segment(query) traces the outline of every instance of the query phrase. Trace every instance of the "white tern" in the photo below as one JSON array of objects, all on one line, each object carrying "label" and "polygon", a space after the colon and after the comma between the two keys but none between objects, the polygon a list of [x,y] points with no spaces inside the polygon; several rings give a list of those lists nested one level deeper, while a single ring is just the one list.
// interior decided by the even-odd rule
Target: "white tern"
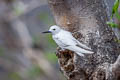
[{"label": "white tern", "polygon": [[67,49],[73,51],[79,55],[80,56],[84,56],[84,54],[90,54],[95,53],[91,51],[91,48],[90,48],[85,45],[81,43],[73,37],[71,33],[68,31],[62,29],[58,26],[56,25],[54,25],[50,27],[49,31],[42,32],[45,33],[52,33],[52,37],[53,39],[57,44],[57,45],[63,49]]}]

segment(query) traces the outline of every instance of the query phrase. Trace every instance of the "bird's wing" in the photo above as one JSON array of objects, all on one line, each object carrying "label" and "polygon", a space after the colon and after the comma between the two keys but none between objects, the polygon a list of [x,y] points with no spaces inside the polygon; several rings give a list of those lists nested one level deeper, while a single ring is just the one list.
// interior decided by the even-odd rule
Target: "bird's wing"
[{"label": "bird's wing", "polygon": [[62,34],[57,35],[59,36],[57,39],[58,41],[67,46],[72,46],[70,45],[74,46],[77,45],[76,41],[75,41],[72,39],[73,37],[69,32],[65,31],[63,31]]},{"label": "bird's wing", "polygon": [[79,52],[76,52],[78,55],[84,57],[84,54]]},{"label": "bird's wing", "polygon": [[84,49],[77,46],[68,46],[67,48],[77,53],[77,52],[80,53],[90,54],[94,53],[94,52],[87,50]]},{"label": "bird's wing", "polygon": [[85,49],[91,50],[91,48],[90,48],[85,45],[81,43],[77,40],[74,40],[77,42],[77,46],[81,47]]},{"label": "bird's wing", "polygon": [[[85,49],[91,50],[91,48],[90,48],[85,45],[81,43],[73,37],[71,33],[68,32],[68,35],[65,37],[70,39],[70,41],[69,43],[71,43],[71,45],[75,45],[79,47],[81,47]],[[72,43],[73,43],[74,44],[72,44]]]},{"label": "bird's wing", "polygon": [[71,33],[67,31],[63,31],[62,33],[64,33],[59,35],[61,37],[59,39],[62,43],[68,45],[66,46],[73,45],[75,46],[75,45],[82,48],[89,50],[91,50],[91,48],[90,48],[85,45],[81,43],[73,37]]},{"label": "bird's wing", "polygon": [[73,37],[71,33],[68,33],[70,34],[66,36],[68,37],[73,41],[75,42],[73,43],[77,45],[75,46],[81,47],[85,49],[91,50],[91,48],[90,48],[85,45],[81,43],[76,39]]}]

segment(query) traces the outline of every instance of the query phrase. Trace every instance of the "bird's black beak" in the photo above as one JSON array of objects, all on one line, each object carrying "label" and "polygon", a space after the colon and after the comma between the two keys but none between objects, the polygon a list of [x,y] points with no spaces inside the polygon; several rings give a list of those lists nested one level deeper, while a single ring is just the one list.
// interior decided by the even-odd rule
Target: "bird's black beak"
[{"label": "bird's black beak", "polygon": [[51,33],[51,31],[44,31],[46,32],[41,32],[44,33]]}]

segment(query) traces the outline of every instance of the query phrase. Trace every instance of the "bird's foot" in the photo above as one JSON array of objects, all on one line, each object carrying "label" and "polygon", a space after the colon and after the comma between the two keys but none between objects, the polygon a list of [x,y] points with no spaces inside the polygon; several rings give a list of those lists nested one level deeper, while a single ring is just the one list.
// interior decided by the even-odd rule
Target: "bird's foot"
[{"label": "bird's foot", "polygon": [[63,48],[58,47],[57,50],[60,51],[60,52],[66,50]]},{"label": "bird's foot", "polygon": [[60,51],[64,51],[66,49],[62,48],[61,47]]}]

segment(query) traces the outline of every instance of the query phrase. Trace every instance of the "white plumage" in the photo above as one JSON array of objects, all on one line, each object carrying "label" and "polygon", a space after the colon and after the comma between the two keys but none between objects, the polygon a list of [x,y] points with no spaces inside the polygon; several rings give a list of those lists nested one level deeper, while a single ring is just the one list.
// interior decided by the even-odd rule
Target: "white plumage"
[{"label": "white plumage", "polygon": [[63,49],[67,49],[73,51],[79,55],[80,56],[84,56],[84,54],[90,54],[94,53],[90,50],[92,49],[90,48],[85,45],[81,43],[73,37],[71,33],[67,31],[62,29],[58,26],[54,25],[55,26],[51,26],[49,30],[50,31],[44,32],[42,33],[49,33],[47,32],[52,33],[53,40],[57,43],[57,45]]}]

